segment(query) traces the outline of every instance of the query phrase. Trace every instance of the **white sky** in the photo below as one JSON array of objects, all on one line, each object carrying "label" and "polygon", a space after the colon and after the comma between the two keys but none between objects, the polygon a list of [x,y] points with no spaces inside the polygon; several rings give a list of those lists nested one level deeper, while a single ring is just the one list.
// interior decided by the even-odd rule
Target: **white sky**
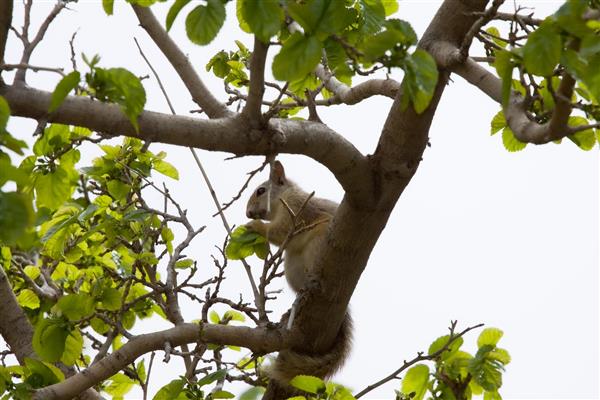
[{"label": "white sky", "polygon": [[[500,107],[455,75],[440,103],[430,134],[432,146],[426,150],[420,169],[404,193],[374,251],[350,304],[356,327],[353,354],[335,380],[357,391],[391,373],[405,360],[426,349],[435,338],[446,333],[450,319],[458,319],[461,328],[481,322],[503,329],[506,334],[499,344],[509,350],[513,360],[506,370],[501,394],[506,398],[598,399],[598,292],[598,203],[598,147],[586,154],[567,140],[561,145],[530,146],[521,153],[507,153],[502,146],[500,135],[489,137],[489,122]],[[31,60],[31,64],[70,68],[68,40],[78,28],[77,51],[101,55],[103,67],[126,67],[138,75],[150,74],[132,39],[136,36],[160,74],[180,115],[196,108],[175,73],[144,33],[127,5],[116,1],[114,17],[105,17],[99,0],[81,1],[59,16]],[[154,143],[152,151],[166,150],[182,176],[180,182],[167,181],[172,192],[182,203],[196,225],[210,225],[188,251],[208,273],[214,273],[209,255],[223,241],[224,231],[220,221],[211,217],[215,207],[188,150]],[[364,153],[373,152],[391,99],[375,98],[355,106],[322,110],[321,119],[349,139]],[[251,49],[251,37],[238,31],[233,12],[215,42],[205,47],[192,46],[185,38],[183,28],[186,7],[171,30],[216,96],[226,101],[221,82],[204,71],[205,64],[218,49],[235,49],[233,39],[240,39]],[[223,162],[227,154],[200,152],[220,199],[227,202],[245,180],[244,173],[260,163],[259,157]],[[281,156],[289,176],[319,196],[341,200],[342,190],[328,170],[305,157]],[[410,21],[421,35],[441,1],[401,1],[398,17]],[[249,301],[249,288],[241,266],[232,263],[224,290],[236,299],[241,291]],[[152,370],[153,392],[182,372],[177,363],[162,364],[160,354]],[[154,79],[143,80],[148,96],[147,109],[169,112]],[[30,86],[52,90],[59,78],[55,74],[28,72]],[[31,134],[34,124],[13,117],[10,131],[23,138]],[[274,306],[278,313],[288,308],[293,299],[283,279],[276,285],[285,291]],[[399,384],[396,380],[369,394],[368,399],[391,398]],[[246,221],[243,201],[226,212],[231,224],[241,224]],[[527,1],[520,4],[534,5],[542,15],[554,11],[560,1]],[[39,22],[55,2],[35,0],[34,22]],[[17,62],[21,49],[12,35],[6,62]],[[157,320],[139,325],[140,332],[169,326]],[[199,308],[185,305],[185,319],[197,319]],[[464,350],[474,352],[477,333],[467,336]],[[16,0],[14,25],[21,25],[22,4]],[[99,151],[89,147],[83,159],[92,159]],[[163,21],[167,7],[153,8]],[[133,392],[128,398],[141,398],[140,392]],[[399,70],[391,76],[400,80]]]}]

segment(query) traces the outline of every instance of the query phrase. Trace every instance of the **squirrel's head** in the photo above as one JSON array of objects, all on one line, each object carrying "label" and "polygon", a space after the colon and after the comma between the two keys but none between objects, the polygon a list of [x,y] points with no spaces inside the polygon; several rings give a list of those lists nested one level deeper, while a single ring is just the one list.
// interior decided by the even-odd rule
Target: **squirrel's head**
[{"label": "squirrel's head", "polygon": [[286,189],[289,183],[285,176],[284,166],[279,161],[275,161],[271,166],[269,180],[262,183],[254,190],[247,204],[246,214],[248,218],[270,220],[272,213],[272,208],[276,206],[281,193]]}]

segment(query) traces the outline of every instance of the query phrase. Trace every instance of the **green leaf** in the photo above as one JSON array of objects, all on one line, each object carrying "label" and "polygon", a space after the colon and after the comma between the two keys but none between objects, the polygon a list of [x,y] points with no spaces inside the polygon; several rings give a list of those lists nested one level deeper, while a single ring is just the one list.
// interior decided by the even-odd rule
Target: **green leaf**
[{"label": "green leaf", "polygon": [[[462,345],[464,341],[463,342],[462,336],[454,340],[447,349],[447,350],[440,354],[440,359],[445,360],[452,356],[459,350]],[[428,350],[429,355],[433,354],[442,349],[448,342],[450,338],[449,334],[438,338],[431,344]]]},{"label": "green leaf", "polygon": [[70,321],[77,321],[92,315],[94,312],[94,300],[90,295],[82,293],[77,294],[71,294],[61,297],[56,304],[56,306]]},{"label": "green leaf", "polygon": [[547,20],[537,29],[530,34],[527,42],[523,48],[523,62],[527,70],[533,74],[543,76],[548,76],[552,75],[556,66],[560,60],[562,49],[562,43],[560,34],[554,25],[554,23]]},{"label": "green leaf", "polygon": [[8,103],[4,97],[0,95],[0,133],[5,133],[8,120],[11,114],[10,108]]},{"label": "green leaf", "polygon": [[108,287],[104,289],[100,298],[99,299],[102,303],[102,308],[106,309],[110,311],[118,311],[121,307],[121,294],[119,290],[115,288]]},{"label": "green leaf", "polygon": [[68,126],[60,124],[51,124],[49,127],[45,128],[43,134],[35,143],[33,147],[33,151],[36,156],[47,155],[57,150],[70,143],[70,132]]},{"label": "green leaf", "polygon": [[434,59],[424,50],[418,49],[411,55],[406,57],[404,66],[405,76],[403,83],[405,97],[403,96],[405,106],[411,101],[416,112],[421,113],[428,107],[435,90],[438,78],[438,69]]},{"label": "green leaf", "polygon": [[289,384],[294,387],[306,392],[313,394],[323,393],[326,389],[325,382],[321,379],[317,377],[305,375],[298,375],[291,380]]},{"label": "green leaf", "polygon": [[108,393],[114,397],[124,396],[126,394],[132,389],[135,383],[132,379],[123,374],[119,373],[109,378],[112,380],[104,390]]},{"label": "green leaf", "polygon": [[79,331],[80,330],[75,329],[70,332],[66,339],[65,344],[65,348],[61,358],[61,362],[68,366],[73,366],[77,362],[81,355],[83,348],[83,339]]},{"label": "green leaf", "polygon": [[22,236],[27,228],[33,223],[34,215],[31,201],[23,193],[11,192],[7,193],[0,191],[0,243],[12,244]]},{"label": "green leaf", "polygon": [[497,347],[488,353],[488,358],[492,360],[495,360],[505,365],[510,363],[511,361],[511,357],[507,350],[500,348],[497,348]]},{"label": "green leaf", "polygon": [[200,45],[205,45],[211,42],[216,36],[225,21],[226,13],[224,5],[221,0],[207,0],[207,4],[198,6],[187,15],[186,22],[186,31],[189,39],[194,43]]},{"label": "green leaf", "polygon": [[284,81],[289,81],[301,78],[315,69],[321,57],[322,45],[314,36],[305,36],[296,31],[289,39],[285,41],[280,51],[274,58],[272,67],[274,77],[279,80]]},{"label": "green leaf", "polygon": [[219,390],[217,391],[212,393],[212,398],[215,399],[228,399],[235,398],[235,395],[229,392],[223,390]]},{"label": "green leaf", "polygon": [[186,269],[190,267],[194,264],[194,261],[191,259],[183,259],[176,262],[175,267],[177,269]]},{"label": "green leaf", "polygon": [[240,394],[239,399],[240,400],[257,400],[262,397],[265,391],[266,390],[262,387],[252,387]]},{"label": "green leaf", "polygon": [[507,104],[510,97],[511,92],[512,78],[512,73],[514,66],[511,53],[507,51],[496,51],[496,56],[495,60],[494,65],[498,74],[502,81],[502,104],[504,108]]},{"label": "green leaf", "polygon": [[65,348],[65,344],[69,331],[61,319],[41,319],[36,326],[32,340],[32,345],[34,350],[40,357],[43,361],[56,362],[60,360]]},{"label": "green leaf", "polygon": [[104,10],[107,15],[113,15],[114,1],[115,0],[102,0],[102,5]]},{"label": "green leaf", "polygon": [[147,375],[145,365],[145,360],[142,359],[136,366],[136,369],[139,379],[144,382],[147,378]]},{"label": "green leaf", "polygon": [[423,364],[419,364],[412,367],[408,370],[402,382],[401,391],[407,395],[415,394],[410,397],[414,400],[422,400],[427,390],[429,379],[429,367]]},{"label": "green leaf", "polygon": [[80,73],[76,71],[73,71],[61,79],[61,81],[57,85],[51,96],[50,106],[48,112],[51,113],[55,111],[62,103],[67,96],[72,90],[76,88],[79,83],[80,79]]},{"label": "green leaf", "polygon": [[51,364],[38,360],[30,358],[25,358],[25,368],[27,371],[28,378],[33,375],[38,375],[41,379],[40,383],[41,383],[40,387],[51,385],[59,382],[64,381],[65,377],[63,373],[58,368]]},{"label": "green leaf", "polygon": [[501,35],[499,31],[496,27],[490,27],[485,30],[485,31],[491,35],[491,38],[494,43],[499,46],[503,48],[507,47],[507,42],[503,40],[499,40],[498,38],[502,36]]},{"label": "green leaf", "polygon": [[502,139],[505,149],[510,152],[515,152],[523,150],[527,145],[527,143],[522,142],[517,139],[512,131],[509,127],[505,127],[502,132]]},{"label": "green leaf", "polygon": [[384,6],[380,0],[359,0],[359,4],[363,20],[363,24],[362,29],[364,33],[368,35],[379,32],[384,23],[386,14],[386,10]]},{"label": "green leaf", "polygon": [[110,195],[116,200],[122,200],[126,199],[127,195],[130,193],[131,187],[127,184],[118,180],[110,180],[107,184],[107,189]]},{"label": "green leaf", "polygon": [[287,3],[287,10],[291,17],[302,26],[305,33],[309,36],[315,36],[322,40],[326,39],[329,35],[334,34],[341,33],[344,28],[353,22],[354,14],[344,6],[343,2],[336,0],[306,0],[308,1],[297,2],[291,1]]},{"label": "green leaf", "polygon": [[33,310],[39,308],[40,304],[40,301],[37,295],[32,290],[28,289],[23,289],[17,297],[17,301],[22,307],[26,307]]},{"label": "green leaf", "polygon": [[211,310],[209,314],[209,321],[215,324],[221,323],[220,322],[221,320],[217,312],[213,310]]},{"label": "green leaf", "polygon": [[482,345],[475,356],[469,361],[468,370],[477,384],[487,391],[494,391],[501,387],[502,383],[502,378],[503,364],[497,360],[489,357],[489,353],[494,350],[495,346],[487,344],[489,345]]},{"label": "green leaf", "polygon": [[174,21],[181,10],[184,7],[192,0],[176,0],[170,8],[167,15],[166,20],[166,29],[168,32],[171,28]]},{"label": "green leaf", "polygon": [[498,342],[503,336],[503,331],[497,328],[490,327],[483,330],[480,334],[478,338],[477,343],[478,349],[485,345],[496,346]]},{"label": "green leaf", "polygon": [[[284,18],[284,13],[278,1],[252,0],[244,0],[241,4],[241,14],[243,19],[248,25],[251,31],[264,43],[268,43],[271,37],[275,35],[279,30]],[[288,5],[296,4],[292,2]]]},{"label": "green leaf", "polygon": [[[595,147],[596,141],[596,136],[593,129],[590,128],[576,133],[568,136],[568,138],[580,148],[583,150],[588,151]],[[590,123],[587,119],[578,116],[569,117],[569,125],[574,127],[581,126],[589,125]]]},{"label": "green leaf", "polygon": [[69,199],[70,199],[75,189],[75,186],[71,180],[69,171],[61,166],[57,166],[54,172],[46,173],[48,174],[37,173],[34,179],[34,185],[36,192],[36,204],[38,208],[46,207],[53,210],[58,208]]},{"label": "green leaf", "polygon": [[268,253],[269,249],[267,239],[254,232],[249,230],[244,226],[240,226],[233,231],[230,239],[225,249],[226,258],[233,260],[243,259],[255,253],[260,257],[264,259]]},{"label": "green leaf", "polygon": [[243,322],[246,320],[245,319],[244,315],[237,311],[233,310],[229,310],[224,313],[223,318],[223,319],[227,319],[235,321]]},{"label": "green leaf", "polygon": [[502,400],[502,398],[500,394],[497,390],[493,391],[485,391],[484,393],[483,400]]},{"label": "green leaf", "polygon": [[493,135],[499,131],[507,126],[503,111],[501,109],[493,118],[491,122],[491,135]]},{"label": "green leaf", "polygon": [[143,86],[139,78],[129,71],[123,68],[115,68],[105,69],[95,67],[92,74],[87,74],[86,79],[90,87],[94,90],[94,94],[99,100],[111,102],[119,104],[123,112],[128,118],[136,130],[140,128],[137,120],[138,116],[143,110],[146,100],[146,94]]},{"label": "green leaf", "polygon": [[222,369],[214,372],[205,376],[199,380],[198,379],[197,385],[200,387],[210,384],[218,380],[223,379],[225,378],[227,374],[227,370],[226,369]]},{"label": "green leaf", "polygon": [[166,161],[162,160],[154,160],[153,163],[153,169],[162,174],[176,180],[179,180],[179,174],[177,169],[171,164]]},{"label": "green leaf", "polygon": [[385,14],[385,16],[389,16],[397,12],[399,8],[398,0],[381,0],[382,4],[384,8]]},{"label": "green leaf", "polygon": [[163,387],[157,392],[153,398],[153,400],[170,400],[177,399],[180,394],[182,393],[185,383],[184,379],[177,379],[173,380]]}]

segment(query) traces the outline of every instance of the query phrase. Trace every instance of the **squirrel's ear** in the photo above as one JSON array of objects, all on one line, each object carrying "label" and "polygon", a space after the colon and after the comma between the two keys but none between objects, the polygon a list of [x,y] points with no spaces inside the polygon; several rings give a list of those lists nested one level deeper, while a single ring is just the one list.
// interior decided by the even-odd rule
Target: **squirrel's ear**
[{"label": "squirrel's ear", "polygon": [[283,165],[278,161],[275,161],[271,167],[270,176],[271,181],[272,181],[279,185],[282,185],[286,183],[285,173]]}]

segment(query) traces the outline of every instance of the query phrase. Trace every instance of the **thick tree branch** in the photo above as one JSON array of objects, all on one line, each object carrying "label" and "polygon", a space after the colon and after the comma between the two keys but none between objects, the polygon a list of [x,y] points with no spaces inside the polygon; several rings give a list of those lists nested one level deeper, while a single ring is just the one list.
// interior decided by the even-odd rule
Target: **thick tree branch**
[{"label": "thick tree branch", "polygon": [[112,376],[144,354],[163,349],[167,346],[174,347],[185,344],[201,342],[222,345],[233,345],[247,348],[258,354],[265,354],[289,347],[291,342],[292,338],[287,332],[273,329],[220,325],[211,325],[183,324],[167,330],[136,336],[116,351],[95,363],[85,370],[59,383],[40,389],[33,394],[33,400],[66,400],[72,398],[86,389]]},{"label": "thick tree branch", "polygon": [[0,3],[0,64],[4,64],[5,60],[4,59],[9,30],[11,26],[12,22],[13,0],[5,0]]},{"label": "thick tree branch", "polygon": [[341,103],[350,105],[358,103],[367,98],[377,95],[385,96],[391,98],[395,98],[400,88],[400,83],[392,79],[372,79],[352,87],[350,87],[336,79],[334,75],[320,63],[315,70],[317,77],[323,81],[326,89],[335,94],[332,98],[328,99],[328,104],[339,104]]},{"label": "thick tree branch", "polygon": [[242,112],[242,114],[249,118],[252,127],[259,127],[262,125],[261,120],[261,108],[264,91],[264,77],[265,63],[267,54],[268,46],[255,37],[254,42],[254,47],[250,64],[250,84],[246,104]]},{"label": "thick tree branch", "polygon": [[[272,119],[265,130],[266,134],[248,130],[245,120],[239,116],[210,120],[197,119],[184,116],[176,116],[148,111],[143,112],[139,118],[140,133],[136,131],[117,105],[107,104],[81,97],[69,96],[57,111],[49,118],[49,122],[54,122],[87,127],[93,130],[113,135],[126,135],[152,141],[198,148],[213,151],[221,151],[233,153],[237,155],[262,155],[276,153],[286,153],[306,155],[327,167],[335,176],[352,198],[368,198],[372,196],[371,188],[366,184],[369,172],[367,159],[347,140],[325,125],[308,121],[280,119]],[[25,87],[5,86],[0,88],[0,92],[8,101],[13,115],[37,119],[46,118],[50,100],[51,93]]]},{"label": "thick tree branch", "polygon": [[201,80],[196,71],[185,54],[178,47],[161,25],[152,12],[149,7],[145,7],[132,5],[134,11],[141,25],[152,39],[171,64],[178,74],[187,88],[192,98],[210,118],[218,118],[231,115],[232,113],[225,105],[217,100]]},{"label": "thick tree branch", "polygon": [[22,309],[19,305],[4,269],[0,267],[0,333],[16,357],[20,364],[23,364],[25,358],[36,358],[32,346],[33,329]]},{"label": "thick tree branch", "polygon": [[[512,93],[508,103],[504,110],[506,121],[517,139],[523,142],[538,144],[542,144],[565,137],[578,131],[576,127],[568,127],[568,119],[572,110],[571,99],[575,82],[572,76],[564,71],[561,83],[555,97],[556,106],[549,121],[543,124],[539,124],[527,117],[524,99],[516,92]],[[486,69],[470,59],[468,59],[462,64],[455,65],[452,70],[485,93],[494,100],[501,104],[501,80]]]},{"label": "thick tree branch", "polygon": [[[355,203],[345,196],[337,211],[317,261],[316,274],[298,301],[297,312],[293,329],[300,331],[303,342],[295,350],[312,354],[326,352],[335,340],[344,317],[349,300],[368,260],[369,256],[399,197],[416,170],[428,140],[428,131],[440,97],[447,81],[447,73],[442,72],[434,96],[428,109],[421,114],[416,114],[411,106],[401,110],[401,93],[397,93],[396,99],[392,105],[375,154],[371,157],[373,202]],[[456,49],[462,42],[467,32],[477,18],[473,13],[484,11],[486,0],[445,0],[419,45],[427,50],[440,41],[451,43]]]}]

